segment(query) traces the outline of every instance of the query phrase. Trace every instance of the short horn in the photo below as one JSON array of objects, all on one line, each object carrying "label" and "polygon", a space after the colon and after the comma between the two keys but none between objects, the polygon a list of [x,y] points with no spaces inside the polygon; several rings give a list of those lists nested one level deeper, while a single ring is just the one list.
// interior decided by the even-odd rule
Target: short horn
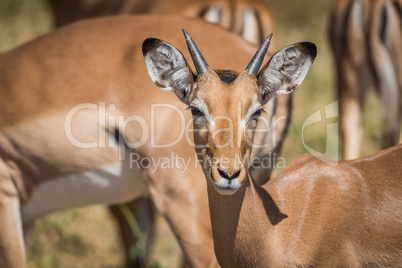
[{"label": "short horn", "polygon": [[192,39],[188,33],[183,28],[182,32],[183,31],[187,45],[198,75],[200,75],[206,72],[207,70],[208,65],[201,53]]},{"label": "short horn", "polygon": [[271,39],[273,34],[271,33],[264,41],[261,45],[258,50],[253,57],[249,63],[246,68],[247,71],[248,69],[248,74],[251,75],[257,76],[259,70],[264,58],[270,44]]}]

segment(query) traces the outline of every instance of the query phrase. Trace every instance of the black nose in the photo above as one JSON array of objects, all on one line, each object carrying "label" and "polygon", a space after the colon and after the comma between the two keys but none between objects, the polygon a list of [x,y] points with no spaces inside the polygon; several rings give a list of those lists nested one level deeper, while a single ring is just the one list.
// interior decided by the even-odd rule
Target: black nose
[{"label": "black nose", "polygon": [[242,169],[236,170],[238,171],[233,172],[231,176],[226,172],[219,168],[218,167],[218,171],[221,177],[222,177],[229,180],[229,181],[234,179],[238,177],[239,177],[241,170]]}]

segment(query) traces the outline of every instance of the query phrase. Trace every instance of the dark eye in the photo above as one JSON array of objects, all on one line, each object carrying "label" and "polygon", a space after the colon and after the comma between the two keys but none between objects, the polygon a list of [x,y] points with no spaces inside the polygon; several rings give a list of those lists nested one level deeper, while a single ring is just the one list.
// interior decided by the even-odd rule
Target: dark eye
[{"label": "dark eye", "polygon": [[203,112],[198,109],[197,107],[191,106],[190,107],[193,117],[200,117],[204,116]]},{"label": "dark eye", "polygon": [[264,110],[263,109],[259,109],[251,116],[251,120],[257,121],[261,114]]}]

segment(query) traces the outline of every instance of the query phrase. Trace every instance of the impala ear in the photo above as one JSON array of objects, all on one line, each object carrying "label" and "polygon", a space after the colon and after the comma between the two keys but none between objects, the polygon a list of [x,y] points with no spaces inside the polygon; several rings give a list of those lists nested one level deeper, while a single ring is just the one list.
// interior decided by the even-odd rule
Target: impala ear
[{"label": "impala ear", "polygon": [[263,67],[258,75],[258,82],[262,103],[264,104],[274,96],[277,95],[292,93],[302,82],[307,74],[308,71],[316,56],[317,52],[315,44],[307,42],[303,42],[301,43],[293,44],[275,53],[267,64]]},{"label": "impala ear", "polygon": [[179,50],[170,44],[161,40],[152,38],[147,38],[142,45],[142,50],[149,76],[155,85],[160,88],[167,91],[173,91],[182,102],[188,104],[188,98],[191,92],[193,83],[193,74],[184,57]]}]

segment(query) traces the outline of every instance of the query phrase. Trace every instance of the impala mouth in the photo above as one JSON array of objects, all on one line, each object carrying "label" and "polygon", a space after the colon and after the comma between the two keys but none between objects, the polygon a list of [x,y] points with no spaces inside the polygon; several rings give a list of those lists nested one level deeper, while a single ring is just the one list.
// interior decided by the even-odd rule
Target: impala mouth
[{"label": "impala mouth", "polygon": [[233,194],[239,189],[241,185],[238,181],[239,180],[235,179],[229,180],[224,178],[220,178],[219,182],[216,182],[211,170],[210,175],[210,180],[212,183],[214,187],[218,192],[218,193],[223,194],[229,195]]}]

